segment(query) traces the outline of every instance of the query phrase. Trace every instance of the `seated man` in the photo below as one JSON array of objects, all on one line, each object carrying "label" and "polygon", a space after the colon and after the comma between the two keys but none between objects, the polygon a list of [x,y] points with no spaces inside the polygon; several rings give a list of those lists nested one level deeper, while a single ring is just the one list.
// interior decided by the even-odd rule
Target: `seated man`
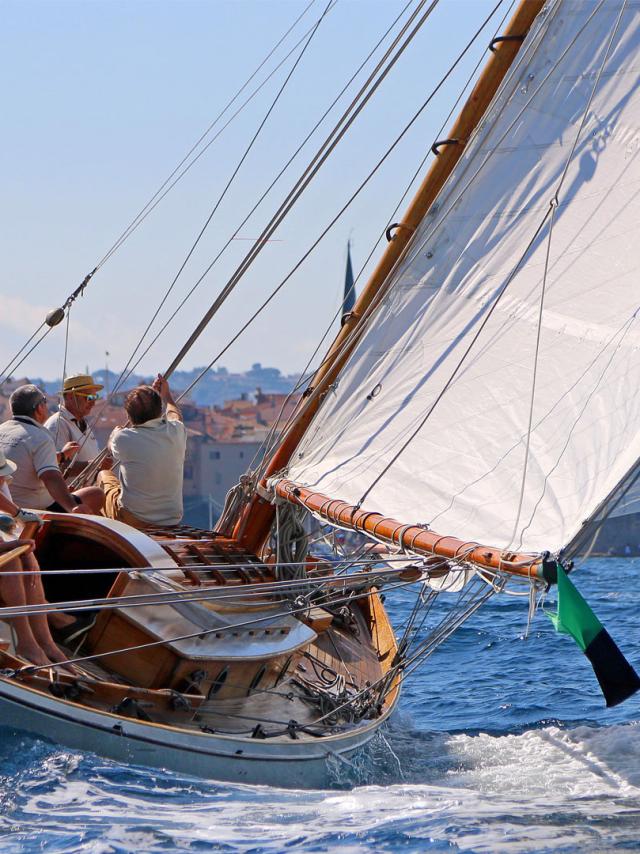
[{"label": "seated man", "polygon": [[[109,440],[109,449],[112,455],[115,471],[102,470],[97,479],[105,491],[105,515],[140,528],[146,524],[165,525],[177,524],[183,516],[183,473],[187,434],[180,412],[172,397],[167,381],[159,374],[152,386],[139,386],[128,393],[124,404],[131,426],[115,429]],[[163,417],[163,403],[167,409]]]},{"label": "seated man", "polygon": [[[0,425],[0,451],[17,466],[12,485],[12,494],[18,505],[27,508],[60,512],[89,513],[99,513],[104,503],[104,496],[99,487],[87,487],[71,493],[66,484],[59,467],[55,445],[51,435],[43,426],[49,415],[45,394],[35,386],[30,384],[18,387],[12,394],[9,402],[13,417]],[[63,449],[62,456],[72,456],[77,449],[75,443],[68,443]]]},{"label": "seated man", "polygon": [[67,377],[63,383],[63,402],[55,413],[48,418],[44,425],[53,437],[57,451],[61,452],[68,443],[76,443],[78,448],[73,458],[73,465],[65,471],[66,475],[78,473],[99,454],[99,449],[97,441],[87,421],[99,396],[98,392],[102,390],[103,386],[94,382],[91,375],[79,374]]},{"label": "seated man", "polygon": [[[0,565],[0,596],[4,605],[18,607],[26,605],[45,604],[46,600],[37,561],[34,554],[30,551]],[[13,617],[10,621],[16,636],[16,654],[36,665],[44,665],[64,661],[66,657],[53,641],[46,614],[35,614],[31,616]],[[20,508],[13,502],[8,487],[8,482],[15,471],[15,464],[5,458],[0,450],[0,513],[9,514],[0,518],[0,531],[0,555],[12,550],[20,545],[29,545],[33,550],[34,541],[29,539],[16,539],[16,529],[21,524],[39,521],[37,516]],[[51,625],[60,630],[67,630],[76,623],[74,617],[60,612],[50,614]]]}]

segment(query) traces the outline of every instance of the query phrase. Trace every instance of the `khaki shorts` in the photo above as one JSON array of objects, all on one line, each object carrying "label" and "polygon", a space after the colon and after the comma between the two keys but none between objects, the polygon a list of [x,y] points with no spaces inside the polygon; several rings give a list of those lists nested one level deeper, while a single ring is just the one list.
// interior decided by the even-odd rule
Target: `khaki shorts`
[{"label": "khaki shorts", "polygon": [[105,517],[121,521],[133,527],[140,529],[145,528],[148,524],[129,511],[121,505],[121,485],[119,479],[109,470],[103,470],[98,473],[97,482],[102,489],[105,495],[105,504],[102,512]]}]

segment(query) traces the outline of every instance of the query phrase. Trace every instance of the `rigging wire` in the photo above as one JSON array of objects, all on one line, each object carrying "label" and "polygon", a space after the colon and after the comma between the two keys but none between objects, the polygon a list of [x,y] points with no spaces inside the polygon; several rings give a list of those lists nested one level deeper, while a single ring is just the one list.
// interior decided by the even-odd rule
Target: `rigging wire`
[{"label": "rigging wire", "polygon": [[[136,229],[141,223],[155,208],[178,182],[203,155],[244,108],[285,63],[304,40],[303,36],[274,68],[260,85],[233,115],[229,119],[199,153],[178,176],[162,194],[156,202],[151,207],[136,226]],[[332,10],[339,0],[334,0],[331,7]],[[251,239],[249,238],[236,238],[239,239]]]},{"label": "rigging wire", "polygon": [[174,169],[163,182],[127,227],[107,251],[97,266],[97,270],[113,255],[156,206],[197,161],[226,128],[263,87],[302,42],[311,30],[308,30],[286,55],[274,68],[251,94],[218,132],[202,149],[180,174],[167,190],[163,192],[182,167],[205,139],[286,39],[317,0],[311,0],[223,108],[205,130]]},{"label": "rigging wire", "polygon": [[[506,550],[510,548],[515,538],[521,515],[524,499],[527,472],[528,468],[534,411],[536,385],[539,361],[539,355],[546,288],[553,229],[558,202],[556,193],[551,203],[551,209],[544,265],[543,277],[540,296],[531,388],[528,421],[525,446],[524,460],[518,504],[511,537],[507,545]],[[521,531],[520,542],[523,536],[525,528]]]},{"label": "rigging wire", "polygon": [[[302,37],[257,87],[214,137],[187,166],[166,191],[161,193],[191,155],[198,147],[285,40],[316,1],[311,0],[308,4],[248,78],[228,102],[175,168],[105,254],[83,282],[67,299],[64,304],[65,309],[78,295],[81,295],[92,276],[104,265],[138,227],[142,222],[230,124],[259,92],[301,43],[311,30],[309,30]],[[0,374],[0,378],[5,377],[0,385],[7,381],[9,368],[13,374],[35,348],[31,349],[17,365],[11,368],[12,364],[47,323],[45,319],[11,360],[8,365]],[[52,323],[45,335],[57,324]],[[44,335],[36,345],[43,340]]]},{"label": "rigging wire", "polygon": [[183,399],[207,373],[210,369],[235,342],[253,322],[259,314],[263,311],[300,267],[348,208],[381,167],[422,113],[458,64],[477,36],[474,38],[465,48],[419,109],[405,126],[398,136],[339,211],[281,282],[276,287],[248,320],[225,346],[180,395],[179,400]]},{"label": "rigging wire", "polygon": [[[315,579],[297,579],[243,585],[242,591],[224,592],[224,588],[208,587],[204,589],[171,589],[160,592],[131,594],[99,598],[72,600],[50,603],[10,606],[1,606],[0,611],[0,620],[39,614],[70,613],[86,611],[105,611],[123,608],[224,602],[247,604],[254,609],[258,603],[263,605],[263,611],[280,603],[266,597],[280,594],[282,590],[297,592],[300,587],[307,586],[312,589],[303,597],[315,603],[319,594],[327,595],[336,591],[335,581],[343,582],[342,587],[351,591],[363,587],[376,587],[393,582],[398,577],[403,583],[412,584],[420,582],[419,578],[407,580],[402,578],[403,569],[383,570],[357,576],[337,575]],[[222,624],[216,630],[225,631],[237,628],[234,624]],[[280,614],[268,614],[261,619],[273,619],[284,616]],[[327,587],[332,589],[326,594]],[[309,603],[305,601],[306,608]]]},{"label": "rigging wire", "polygon": [[[565,398],[569,396],[609,348],[619,338],[615,347],[600,375],[595,386],[597,388],[607,371],[616,353],[621,346],[626,336],[637,317],[640,306],[633,313],[622,325],[615,330],[593,357],[573,383],[568,387],[564,393],[539,419],[533,426],[533,430],[537,429],[542,423],[552,416],[558,406]],[[451,500],[450,504],[432,518],[429,523],[432,527],[436,520],[453,506],[454,501],[468,488],[473,487],[494,471],[496,466],[500,464],[524,439],[524,432],[498,460],[494,467],[485,472],[454,495]],[[577,424],[590,398],[588,398],[583,408],[577,417],[573,427]],[[552,473],[553,469],[546,476],[545,480]]]},{"label": "rigging wire", "polygon": [[412,673],[449,637],[469,618],[494,594],[495,590],[489,589],[470,606],[468,612],[462,615],[453,623],[449,626],[443,626],[440,631],[437,637],[432,640],[430,644],[426,645],[420,652],[415,654],[400,665],[399,664],[394,668],[395,672],[400,674],[400,683],[404,682],[407,677]]},{"label": "rigging wire", "polygon": [[[375,688],[388,686],[388,694],[393,686],[393,681],[402,669],[406,670],[407,666],[415,663],[417,656],[415,655],[408,659],[400,660],[393,664],[383,676],[361,690],[337,707],[313,721],[312,725],[319,723],[345,709],[357,699],[371,693]],[[470,600],[469,605],[463,610],[461,605],[456,606],[462,610],[455,622],[440,631],[440,638],[433,647],[432,652],[464,622],[478,610],[493,593],[492,589],[484,589],[481,595],[473,590],[477,598],[474,602],[469,590],[464,596]],[[419,660],[420,664],[431,652],[424,654]]]},{"label": "rigging wire", "polygon": [[[511,538],[506,548],[509,549],[515,537],[520,520],[524,499],[526,480],[528,468],[538,368],[544,304],[555,214],[559,204],[559,196],[579,140],[583,130],[604,69],[612,48],[613,41],[617,33],[628,1],[624,0],[622,4],[614,27],[612,31],[589,97],[584,109],[579,127],[575,137],[554,195],[550,203],[551,210],[540,298],[531,387],[529,412],[525,448],[525,452],[518,507]],[[533,515],[520,534],[520,542],[533,519]]]},{"label": "rigging wire", "polygon": [[[476,584],[475,590],[472,585],[465,591],[461,591],[458,603],[451,611],[458,611],[453,620],[445,615],[438,625],[432,629],[426,639],[417,645],[410,656],[405,656],[395,664],[385,676],[377,682],[384,684],[385,677],[389,682],[389,691],[392,686],[390,682],[399,675],[399,687],[411,673],[415,671],[432,653],[495,593],[503,590],[507,579],[503,579],[500,587],[492,586],[483,593]],[[421,623],[421,628],[428,616],[426,613]],[[430,609],[433,602],[426,603]]]},{"label": "rigging wire", "polygon": [[[150,343],[139,357],[129,371],[128,369],[150,327],[148,327],[124,368],[116,386],[123,384],[132,374],[158,338],[164,332],[196,290],[210,271],[277,183],[350,86],[405,12],[415,0],[409,0],[401,11],[341,90],[281,169],[244,218],[204,272],[197,280],[156,334],[155,340]],[[153,323],[169,294],[167,293],[155,313],[151,323]]]},{"label": "rigging wire", "polygon": [[[545,476],[543,490],[533,510],[529,521],[522,532],[526,531],[531,523],[544,494],[548,480],[557,467],[569,444],[573,431],[581,419],[593,395],[599,387],[621,346],[627,334],[638,317],[638,308],[633,314],[623,325],[621,338],[603,368],[597,380],[572,424],[565,443],[558,458],[550,470]],[[625,481],[633,471],[637,462],[631,468],[608,496],[581,525],[581,530],[618,491],[623,481]],[[627,493],[635,481],[635,477],[633,482],[628,484],[618,497],[612,508],[607,509],[609,514]],[[603,347],[597,353],[589,367],[595,364],[605,351],[607,347]],[[574,541],[572,540],[562,550],[565,555],[567,551],[574,552]],[[574,539],[581,538],[580,531]],[[583,376],[588,372],[584,370]],[[603,518],[601,524],[607,519]]]},{"label": "rigging wire", "polygon": [[[350,695],[342,702],[304,727],[297,725],[301,730],[310,726],[332,731],[338,731],[353,721],[353,715],[360,719],[370,713],[372,708],[378,708],[395,686],[399,688],[406,678],[428,657],[496,591],[492,589],[478,590],[471,589],[460,594],[456,605],[452,606],[450,614],[444,616],[428,637],[418,644],[410,656],[398,659],[379,679]],[[283,725],[290,732],[292,723],[266,718],[262,715],[248,716],[229,712],[215,703],[209,707],[211,712],[227,717]],[[54,665],[56,667],[77,663],[111,654],[131,652],[150,644],[145,644],[103,654],[71,659]],[[46,666],[28,666],[18,671],[14,671],[14,675],[37,673]],[[352,714],[342,725],[334,718],[341,712],[350,710]],[[263,691],[291,698],[291,694],[268,689]],[[360,700],[365,703],[358,708],[354,705]],[[348,603],[362,596],[351,596]],[[295,675],[290,678],[290,684],[295,684]],[[313,667],[317,671],[313,659],[309,659]],[[350,684],[357,689],[357,685],[351,679]],[[376,591],[369,591],[366,595],[371,596]],[[333,718],[333,723],[322,723]],[[280,733],[268,733],[273,736]],[[429,601],[429,608],[434,600]],[[376,688],[379,696],[375,697]],[[339,695],[335,701],[342,699]],[[396,588],[405,586],[398,584]]]},{"label": "rigging wire", "polygon": [[[399,688],[406,678],[413,672],[455,631],[481,607],[496,590],[494,586],[486,587],[471,584],[460,592],[457,601],[423,640],[413,643],[410,654],[399,655],[387,672],[374,682],[357,691],[311,723],[312,726],[321,725],[323,721],[334,718],[341,712],[351,709],[358,719],[370,713],[371,709],[379,706],[393,689]],[[19,671],[14,671],[14,675],[37,673],[41,670],[62,667],[126,652],[131,652],[169,642],[176,642],[197,636],[202,637],[217,631],[240,628],[246,625],[254,625],[265,620],[256,619],[242,622],[236,625],[201,631],[197,634],[161,641],[157,641],[91,655],[73,658],[66,661],[44,666],[28,665]],[[355,600],[373,596],[376,590],[370,590],[363,594],[334,598],[324,603],[330,607],[345,601],[347,605]],[[417,631],[421,630],[428,612],[439,594],[431,590],[426,603],[426,612]],[[306,611],[308,606],[290,610],[284,616]],[[407,587],[410,582],[391,585],[389,590]],[[258,716],[247,720],[259,719],[268,723],[280,723]],[[358,708],[354,705],[361,699],[365,704]],[[221,710],[220,714],[226,715],[226,711]],[[277,615],[269,615],[273,620]],[[418,633],[413,632],[414,639]],[[377,689],[378,697],[374,697]]]},{"label": "rigging wire", "polygon": [[[262,201],[315,130],[314,128],[276,178],[226,243],[204,273],[188,293],[131,368],[131,364],[176,285],[180,276],[194,252],[247,157],[311,43],[316,32],[323,20],[336,4],[337,0],[329,0],[323,12],[309,32],[307,40],[272,102],[208,216],[197,237],[164,294],[115,383],[110,394],[109,400],[117,393],[177,314]],[[106,455],[106,448],[96,458],[93,463],[77,476],[74,485],[84,482],[95,473],[96,468]],[[77,457],[88,438],[88,433],[82,441]],[[108,404],[107,399],[101,409]],[[99,418],[99,411],[94,418]],[[324,115],[317,126],[322,122]]]},{"label": "rigging wire", "polygon": [[[62,662],[56,662],[46,665],[33,665],[22,668],[21,673],[33,673],[51,668],[64,667],[70,664],[75,664],[123,653],[145,649],[154,648],[169,643],[173,643],[205,637],[220,631],[236,630],[278,618],[288,617],[307,612],[309,606],[305,602],[304,606],[294,607],[289,610],[259,618],[242,621],[223,628],[219,626],[211,629],[204,629],[184,635],[149,642],[133,646],[80,657],[76,657]],[[336,599],[330,600],[332,605],[342,604],[376,595],[376,590],[370,590],[365,592]],[[393,589],[405,587],[416,582],[398,582],[387,589]]]},{"label": "rigging wire", "polygon": [[[110,398],[114,395],[129,378],[152,347],[168,327],[243,227],[277,183],[343,95],[415,0],[409,0],[359,66],[332,102],[251,209],[215,257],[155,335],[154,340],[150,342],[131,367],[132,362],[170,293],[173,288],[174,282],[167,291],[113,387]],[[302,177],[308,173],[310,166],[308,166]],[[350,110],[355,101],[351,101]],[[316,160],[320,154],[316,153]],[[336,132],[335,127],[332,134]]]},{"label": "rigging wire", "polygon": [[526,436],[524,460],[518,504],[511,537],[504,550],[509,550],[515,538],[523,506],[532,432],[535,398],[543,315],[552,238],[555,215],[558,203],[557,192],[551,202],[551,209],[545,255],[543,276],[540,296],[534,356],[527,431]]},{"label": "rigging wire", "polygon": [[[278,436],[283,434],[289,427],[297,412],[297,408],[280,427],[280,422],[286,406],[299,389],[308,382],[317,371],[321,370],[327,362],[328,353],[310,375],[307,376],[316,357],[338,318],[343,314],[346,301],[355,291],[357,285],[388,227],[394,220],[416,179],[420,173],[432,152],[430,148],[414,172],[380,235],[373,244],[354,281],[328,325],[302,371],[296,384],[283,403],[279,413],[261,446],[256,452],[249,467],[250,470],[259,458],[261,461],[256,474],[256,479],[260,480],[269,463],[269,459]],[[484,59],[484,50],[436,135],[438,139],[450,120],[452,115],[477,72]],[[483,24],[479,28],[470,42],[460,56],[460,60],[481,33],[488,22],[504,1],[500,0]],[[512,1],[493,34],[499,32],[516,0]]]},{"label": "rigging wire", "polygon": [[129,360],[115,384],[114,391],[118,388],[131,362],[137,353],[164,305],[177,284],[179,278],[192,256],[223,201],[246,159],[253,148],[269,118],[276,107],[295,72],[307,51],[320,25],[328,13],[335,4],[336,0],[329,0],[322,14],[316,22],[296,59],[280,87],[227,181],[223,189],[174,277],[136,345]]},{"label": "rigging wire", "polygon": [[[40,325],[20,349],[11,359],[7,365],[3,369],[0,373],[1,385],[5,383],[11,374],[15,372],[20,365],[24,360],[24,358],[14,366],[14,362],[19,359],[20,356],[33,340],[40,332],[46,324],[44,320]],[[33,351],[30,350],[27,356]]]},{"label": "rigging wire", "polygon": [[[433,0],[429,8],[414,30],[372,86],[371,91],[366,93],[367,88],[391,53],[425,4],[427,0],[420,0],[418,6],[386,52],[303,173],[271,219],[269,223],[227,283],[210,309],[165,374],[169,375],[198,336],[249,268],[266,243],[344,135],[355,119],[399,58],[424,22],[440,0]],[[210,271],[220,256],[220,252],[205,270],[190,291],[158,333],[162,334],[188,299]],[[383,37],[382,41],[393,26],[411,4],[407,3],[400,14]],[[133,369],[149,351],[151,344],[144,352]],[[195,383],[188,388],[189,392]],[[363,65],[369,60],[368,56]],[[362,101],[358,107],[358,100]],[[350,85],[350,80],[345,89]]]},{"label": "rigging wire", "polygon": [[[5,378],[0,383],[0,387],[6,383],[9,379],[28,358],[37,348],[52,330],[49,326],[40,337],[17,362],[9,364],[3,373]],[[44,325],[44,322],[29,340],[31,341]]]},{"label": "rigging wire", "polygon": [[[418,5],[378,64],[310,163],[255,242],[182,348],[165,373],[169,376],[199,336],[217,311],[261,252],[268,241],[352,125],[355,120],[392,69],[413,39],[440,1],[433,0],[413,28],[409,31],[411,25],[426,4],[426,0],[419,0]],[[402,41],[408,30],[408,36]],[[397,45],[398,50],[392,55]]]},{"label": "rigging wire", "polygon": [[[2,577],[38,575],[47,576],[68,575],[72,576],[83,575],[113,573],[138,574],[174,573],[186,570],[205,573],[213,571],[224,573],[235,573],[239,570],[274,570],[274,562],[248,561],[236,563],[212,563],[204,564],[198,563],[161,567],[150,566],[146,567],[73,568],[69,569],[6,570],[2,567]],[[335,574],[343,570],[338,568],[344,564],[349,568],[357,564],[359,566],[374,566],[407,562],[407,557],[388,555],[383,558],[378,555],[360,557],[357,552],[355,556],[345,556],[336,564],[331,564]],[[306,566],[309,572],[314,572],[314,566],[305,561],[280,562],[283,567],[289,566],[293,567]],[[333,576],[307,576],[310,583],[320,582],[328,578],[335,580]],[[238,589],[241,593],[252,588],[252,584],[243,584]],[[265,584],[274,582],[256,582],[257,589],[264,590]],[[321,563],[331,563],[330,559],[319,557]],[[358,578],[367,578],[366,573],[362,573]],[[277,582],[279,586],[289,582]],[[375,573],[386,572],[383,568]],[[415,559],[421,559],[424,555],[420,555]],[[524,567],[529,564],[517,564]]]},{"label": "rigging wire", "polygon": [[[389,73],[440,1],[434,0],[401,44],[403,38],[427,1],[421,1],[386,52],[303,173],[262,232],[252,250],[248,252],[219,294],[165,374],[168,377],[239,282],[267,242],[348,130],[364,107]],[[311,253],[388,156],[416,119],[416,115],[381,161],[340,212],[280,284],[227,345],[181,394],[177,401],[182,400],[255,319],[265,308]],[[105,455],[104,451],[76,478],[76,483],[94,474]],[[213,265],[213,261],[201,276],[197,286]],[[395,56],[390,56],[399,44]],[[431,97],[445,80],[445,76]]]},{"label": "rigging wire", "polygon": [[[390,460],[373,480],[361,497],[357,505],[359,508],[370,493],[394,465],[407,448],[420,432],[452,384],[502,298],[543,229],[552,211],[551,204],[546,211],[532,238],[499,291],[494,301],[450,375],[427,412]],[[605,1],[601,0],[585,22],[546,74],[541,82],[516,115],[498,141],[493,146],[478,168],[443,214],[438,222],[424,238],[414,257],[443,223],[489,160],[499,147],[525,110],[542,89],[551,75],[561,62],[592,20]]]},{"label": "rigging wire", "polygon": [[[70,306],[66,314],[65,325],[65,334],[63,359],[62,382],[62,387],[58,395],[58,399],[59,409],[63,402],[64,382],[67,376],[67,366],[69,343],[69,331],[71,311],[71,307]],[[59,416],[56,421],[56,430],[54,440],[56,448],[62,419]]]}]

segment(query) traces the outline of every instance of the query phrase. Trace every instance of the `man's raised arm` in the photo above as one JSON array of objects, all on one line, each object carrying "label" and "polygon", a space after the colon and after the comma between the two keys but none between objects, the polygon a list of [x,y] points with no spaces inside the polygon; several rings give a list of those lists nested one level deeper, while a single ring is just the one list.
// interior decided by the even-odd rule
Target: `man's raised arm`
[{"label": "man's raised arm", "polygon": [[175,402],[169,387],[168,381],[159,373],[153,383],[153,387],[159,394],[166,409],[166,416],[168,420],[174,420],[183,421],[181,412],[178,406]]}]

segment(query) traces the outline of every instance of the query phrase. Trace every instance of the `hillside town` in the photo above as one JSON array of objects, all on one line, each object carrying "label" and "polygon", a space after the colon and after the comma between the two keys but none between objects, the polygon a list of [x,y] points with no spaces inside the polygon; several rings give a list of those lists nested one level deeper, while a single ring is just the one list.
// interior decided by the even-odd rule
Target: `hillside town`
[{"label": "hillside town", "polygon": [[[244,472],[258,462],[263,452],[263,444],[275,424],[284,424],[295,408],[300,396],[286,391],[265,391],[259,385],[251,392],[242,389],[237,397],[203,404],[187,397],[180,404],[188,435],[184,474],[184,522],[197,526],[212,527],[222,511],[226,494]],[[113,429],[124,424],[126,420],[123,404],[126,393],[125,389],[100,399],[93,414],[93,431],[101,448],[105,446]],[[9,397],[14,389],[31,381],[45,390],[51,412],[55,411],[59,401],[60,380],[48,381],[26,377],[7,380],[0,390],[0,422],[9,418]],[[221,374],[222,388],[247,388],[251,379],[274,380],[282,387],[294,387],[294,378],[282,377],[277,369],[265,369],[255,364],[249,374]],[[104,379],[97,370],[95,377]],[[216,386],[215,378],[209,387]]]}]

